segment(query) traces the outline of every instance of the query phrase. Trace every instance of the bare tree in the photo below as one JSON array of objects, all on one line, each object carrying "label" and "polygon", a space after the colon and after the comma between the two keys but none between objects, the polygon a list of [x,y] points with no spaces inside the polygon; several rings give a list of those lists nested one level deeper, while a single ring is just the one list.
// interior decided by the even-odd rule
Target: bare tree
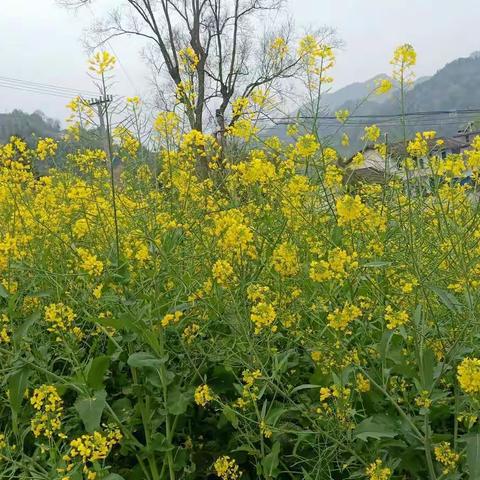
[{"label": "bare tree", "polygon": [[[276,29],[262,27],[261,22],[273,18],[285,0],[125,0],[125,4],[93,28],[98,47],[115,37],[127,35],[137,36],[147,40],[150,47],[148,58],[157,72],[164,72],[175,87],[176,99],[183,107],[191,128],[203,131],[208,121],[213,122],[217,136],[223,142],[225,133],[241,116],[231,111],[232,102],[239,97],[249,97],[257,89],[270,85],[276,92],[281,91],[279,83],[298,74],[301,61],[296,49],[291,47],[293,40],[293,25],[287,22]],[[57,0],[62,4],[73,7],[80,7],[94,2],[96,0]],[[255,34],[256,30],[261,30],[261,35]]]}]

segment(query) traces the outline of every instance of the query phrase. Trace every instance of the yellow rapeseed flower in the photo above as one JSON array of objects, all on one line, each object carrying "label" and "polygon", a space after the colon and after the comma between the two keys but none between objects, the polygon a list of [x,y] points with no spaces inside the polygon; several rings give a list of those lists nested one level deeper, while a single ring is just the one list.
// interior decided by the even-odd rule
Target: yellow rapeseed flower
[{"label": "yellow rapeseed flower", "polygon": [[194,394],[194,399],[196,404],[203,407],[210,401],[214,399],[214,397],[208,385],[204,384],[197,387]]},{"label": "yellow rapeseed flower", "polygon": [[228,456],[222,456],[217,459],[214,464],[214,468],[217,476],[223,480],[236,480],[240,478],[241,474],[235,460]]},{"label": "yellow rapeseed flower", "polygon": [[116,58],[107,51],[102,51],[104,52],[99,52],[94,55],[89,61],[89,70],[100,75],[102,75],[114,68],[116,62]]},{"label": "yellow rapeseed flower", "polygon": [[327,318],[330,327],[334,328],[335,330],[339,330],[343,331],[347,329],[350,323],[359,318],[362,314],[362,310],[354,305],[347,303],[341,308],[343,309],[337,308],[332,312],[328,314]]},{"label": "yellow rapeseed flower", "polygon": [[475,395],[480,393],[480,358],[470,358],[468,357],[463,359],[459,366],[457,368],[457,378],[461,388],[465,393]]},{"label": "yellow rapeseed flower", "polygon": [[434,447],[434,451],[435,457],[438,462],[442,464],[443,468],[443,474],[446,475],[456,470],[456,466],[460,459],[460,455],[453,450],[448,442],[443,442]]},{"label": "yellow rapeseed flower", "polygon": [[382,460],[378,459],[366,468],[366,474],[370,480],[386,480],[390,479],[392,474],[392,470],[388,467],[384,467]]},{"label": "yellow rapeseed flower", "polygon": [[285,242],[278,245],[274,250],[272,256],[272,264],[275,271],[284,277],[288,277],[296,275],[299,271],[299,267],[298,250],[296,246],[291,244],[287,242]]},{"label": "yellow rapeseed flower", "polygon": [[407,312],[403,310],[397,311],[395,312],[391,306],[387,305],[385,308],[385,319],[387,326],[387,328],[392,330],[407,323],[409,320],[409,316]]}]

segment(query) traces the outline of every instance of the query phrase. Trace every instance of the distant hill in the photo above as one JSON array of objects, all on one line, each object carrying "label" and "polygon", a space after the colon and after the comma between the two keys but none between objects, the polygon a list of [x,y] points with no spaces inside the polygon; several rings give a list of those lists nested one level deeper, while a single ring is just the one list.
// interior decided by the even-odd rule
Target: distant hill
[{"label": "distant hill", "polygon": [[[356,82],[348,85],[335,91],[324,93],[321,99],[322,111],[331,114],[340,109],[346,104],[357,103],[363,101],[366,97],[370,95],[369,101],[375,104],[381,104],[387,101],[388,97],[380,95],[372,95],[377,83],[385,79],[390,81],[395,84],[395,82],[389,75],[382,73],[364,82]],[[424,76],[415,80],[414,86],[420,85],[431,78],[430,76]],[[307,106],[302,110],[308,110]]]},{"label": "distant hill", "polygon": [[[468,57],[458,59],[446,65],[432,76],[414,84],[413,88],[406,93],[405,112],[419,112],[480,109],[480,90],[479,86],[480,72],[480,56],[476,53]],[[472,116],[452,115],[422,117],[423,121],[413,118],[407,119],[407,135],[411,136],[418,130],[436,130],[439,135],[446,136],[453,135],[470,120],[478,120]],[[398,95],[392,94],[387,100],[382,103],[367,102],[359,107],[355,112],[360,115],[397,114],[400,108]],[[393,126],[390,124],[383,127],[382,131],[389,134],[393,142],[401,136],[402,128]],[[351,137],[357,138],[362,134],[362,128],[350,130]],[[348,102],[340,107],[353,110],[356,106],[354,102]],[[358,147],[358,143],[353,142],[353,147]]]},{"label": "distant hill", "polygon": [[[406,95],[406,112],[473,109],[480,109],[480,90],[479,86],[480,72],[480,52],[474,52],[469,57],[456,59],[443,67],[432,76],[418,78]],[[358,82],[350,85],[331,93],[325,94],[322,100],[323,107],[321,115],[333,115],[336,110],[348,110],[358,115],[383,115],[398,114],[400,110],[398,91],[378,97],[373,96],[367,101],[363,101],[371,90],[376,79],[389,78],[384,73],[362,83]],[[415,131],[424,130],[436,130],[439,135],[449,136],[454,134],[470,120],[480,120],[472,117],[450,115],[441,117],[435,116],[425,118],[423,122],[407,119],[410,125],[407,129],[407,135],[413,135]],[[352,140],[349,149],[340,150],[347,156],[361,147],[360,138],[363,132],[363,125],[359,126],[347,125],[345,130]],[[383,125],[378,121],[383,133],[388,133],[391,141],[398,140],[403,133],[400,127],[390,120]],[[321,137],[329,137],[337,131],[339,125],[329,126],[325,124],[318,129]],[[280,126],[269,130],[268,134],[274,134],[285,139],[285,129]],[[332,144],[338,147],[338,139],[331,138]]]},{"label": "distant hill", "polygon": [[[355,82],[331,93],[324,94],[322,98],[322,105],[327,108],[330,112],[338,110],[342,105],[348,102],[356,102],[366,97],[375,87],[376,82],[385,79],[392,80],[387,74],[380,74],[364,82]],[[377,103],[381,103],[385,100],[380,96],[376,96],[373,100]]]},{"label": "distant hill", "polygon": [[[480,56],[476,53],[466,58],[460,58],[448,64],[427,80],[415,86],[407,96],[407,106],[409,111],[426,110],[459,109],[480,108],[480,90],[479,86],[480,72]],[[391,104],[390,108],[395,107]]]},{"label": "distant hill", "polygon": [[26,113],[20,110],[14,110],[12,113],[0,114],[0,143],[6,143],[12,135],[18,136],[24,139],[29,143],[33,143],[34,137],[49,137],[58,138],[61,133],[60,123],[56,120],[51,119],[45,116],[42,111],[37,111],[31,114]]}]

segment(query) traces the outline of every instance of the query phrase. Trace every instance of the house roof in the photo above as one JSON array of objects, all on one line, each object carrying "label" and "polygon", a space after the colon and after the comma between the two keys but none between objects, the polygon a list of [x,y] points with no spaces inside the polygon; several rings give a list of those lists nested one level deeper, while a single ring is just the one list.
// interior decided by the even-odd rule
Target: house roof
[{"label": "house roof", "polygon": [[[440,152],[444,150],[456,150],[460,151],[461,149],[466,148],[470,146],[470,144],[464,141],[451,137],[438,137],[431,139],[427,139],[427,143],[430,151],[433,152]],[[407,156],[406,146],[404,142],[397,142],[389,145],[389,152],[396,156]],[[443,140],[443,143],[441,145],[437,144],[438,140]]]},{"label": "house roof", "polygon": [[346,183],[356,183],[360,182],[373,183],[384,183],[386,179],[385,172],[372,168],[358,168],[350,171],[345,177]]},{"label": "house roof", "polygon": [[462,133],[458,133],[453,136],[454,138],[470,136],[480,135],[480,130],[476,129],[478,130],[466,131]]},{"label": "house roof", "polygon": [[[348,166],[352,161],[354,157],[359,153],[357,152],[356,152],[348,158],[339,160],[339,166],[344,167]],[[377,151],[374,145],[375,144],[367,144],[366,146],[361,152],[366,153],[364,152],[371,151]]]}]

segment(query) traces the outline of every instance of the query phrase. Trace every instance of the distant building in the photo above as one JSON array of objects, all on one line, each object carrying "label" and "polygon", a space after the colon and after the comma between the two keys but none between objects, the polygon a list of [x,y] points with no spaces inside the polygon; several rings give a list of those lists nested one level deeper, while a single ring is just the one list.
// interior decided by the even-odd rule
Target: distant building
[{"label": "distant building", "polygon": [[473,122],[469,122],[462,130],[461,128],[455,136],[454,134],[454,139],[456,139],[466,144],[470,145],[473,139],[476,136],[480,135],[480,130],[477,128],[475,128],[475,124]]},{"label": "distant building", "polygon": [[[403,169],[401,169],[401,162],[408,156],[404,142],[398,142],[387,146],[387,152],[386,156],[382,155],[373,145],[368,145],[362,152],[365,158],[364,164],[360,167],[352,167],[351,164],[355,155],[342,164],[343,167],[349,167],[346,182],[353,183],[360,181],[371,183],[381,183],[394,176],[402,178],[405,174]],[[444,160],[449,154],[458,154],[469,148],[473,139],[476,135],[480,135],[480,131],[470,131],[466,132],[461,132],[453,137],[441,137],[428,140],[430,155],[435,155]],[[417,168],[411,175],[415,177],[427,177],[431,176],[431,171],[428,167],[428,158],[417,158]],[[442,140],[441,144],[438,144],[438,140]]]},{"label": "distant building", "polygon": [[362,152],[364,156],[365,160],[363,165],[359,167],[355,167],[351,166],[354,156],[350,157],[341,167],[351,167],[347,169],[346,181],[348,183],[356,183],[360,181],[371,183],[383,183],[386,179],[392,175],[390,161],[389,157],[386,158],[376,149],[373,146],[369,145]]}]

